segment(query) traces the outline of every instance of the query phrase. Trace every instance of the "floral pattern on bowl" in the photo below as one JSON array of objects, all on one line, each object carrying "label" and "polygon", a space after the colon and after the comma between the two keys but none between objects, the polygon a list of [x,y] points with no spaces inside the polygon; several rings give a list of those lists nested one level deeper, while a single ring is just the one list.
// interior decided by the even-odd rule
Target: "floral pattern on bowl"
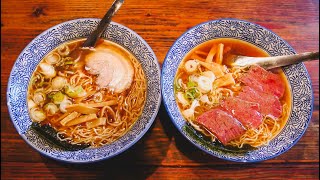
[{"label": "floral pattern on bowl", "polygon": [[147,43],[136,33],[123,25],[113,22],[111,22],[107,29],[103,32],[101,37],[114,42],[125,48],[135,56],[141,64],[147,79],[147,96],[146,103],[141,116],[127,133],[116,141],[108,145],[97,148],[91,148],[75,151],[65,151],[53,145],[46,140],[40,137],[37,133],[29,128],[32,122],[29,116],[27,108],[27,90],[31,75],[42,58],[53,49],[64,42],[87,37],[93,31],[100,21],[100,19],[88,18],[83,19],[76,19],[59,24],[45,31],[34,39],[21,53],[13,67],[9,79],[7,91],[7,103],[11,119],[17,131],[26,142],[42,154],[57,160],[74,163],[83,163],[94,162],[110,158],[126,150],[138,141],[148,130],[154,121],[160,106],[161,101],[160,74],[160,67],[157,59],[153,51]]},{"label": "floral pattern on bowl", "polygon": [[180,112],[174,97],[174,89],[173,85],[175,74],[182,59],[191,49],[204,42],[218,38],[233,38],[243,40],[259,47],[264,50],[272,56],[296,54],[294,49],[286,42],[274,33],[267,29],[259,25],[242,20],[232,19],[218,19],[220,20],[209,21],[198,25],[192,28],[179,37],[168,52],[164,61],[162,69],[161,82],[162,92],[164,104],[174,125],[182,134],[186,138],[193,144],[200,149],[209,154],[222,159],[239,162],[254,162],[261,161],[276,157],[290,149],[301,138],[308,126],[312,115],[313,103],[313,95],[310,77],[304,65],[301,63],[288,66],[282,68],[290,84],[292,93],[292,110],[287,123],[282,130],[268,145],[244,152],[240,152],[230,151],[226,149],[212,145],[212,143],[205,140],[198,136],[190,135],[190,129]]}]

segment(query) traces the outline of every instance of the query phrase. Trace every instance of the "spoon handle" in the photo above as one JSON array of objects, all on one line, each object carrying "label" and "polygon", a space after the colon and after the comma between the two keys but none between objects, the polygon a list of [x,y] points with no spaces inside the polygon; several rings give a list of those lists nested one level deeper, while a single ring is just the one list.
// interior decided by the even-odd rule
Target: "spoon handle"
[{"label": "spoon handle", "polygon": [[306,61],[319,59],[319,52],[306,52],[304,53],[297,54],[291,55],[278,56],[270,57],[256,57],[238,56],[237,58],[233,64],[233,66],[244,66],[256,64],[266,69],[270,69],[287,65],[294,64]]},{"label": "spoon handle", "polygon": [[83,44],[82,47],[86,47],[90,48],[95,47],[95,45],[97,41],[101,35],[103,31],[110,23],[113,16],[118,10],[121,6],[123,4],[124,0],[115,0],[110,8],[104,16],[100,22],[97,27],[89,36]]}]

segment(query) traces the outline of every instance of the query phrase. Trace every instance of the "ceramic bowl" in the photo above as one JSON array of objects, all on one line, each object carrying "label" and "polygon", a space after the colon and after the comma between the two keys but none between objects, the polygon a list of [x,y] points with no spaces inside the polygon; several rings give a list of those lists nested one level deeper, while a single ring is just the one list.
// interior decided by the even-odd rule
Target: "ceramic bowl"
[{"label": "ceramic bowl", "polygon": [[290,115],[286,124],[279,134],[270,141],[269,145],[262,146],[254,150],[242,151],[232,151],[215,145],[211,142],[204,139],[200,136],[197,136],[186,122],[178,108],[174,95],[174,77],[180,63],[186,54],[192,49],[198,45],[207,41],[218,38],[232,38],[242,40],[252,44],[264,50],[272,56],[296,54],[294,49],[279,36],[267,29],[259,25],[246,21],[234,19],[219,19],[200,24],[193,27],[180,36],[172,46],[166,55],[162,69],[161,81],[163,101],[167,111],[174,125],[181,133],[187,139],[198,148],[211,155],[222,159],[239,162],[254,162],[261,161],[276,157],[285,152],[295,145],[305,132],[311,119],[313,106],[313,93],[310,78],[306,69],[302,63],[287,66],[282,68],[289,82],[292,93],[292,105]]},{"label": "ceramic bowl", "polygon": [[52,145],[46,140],[40,137],[37,133],[30,129],[31,121],[28,113],[27,104],[27,88],[32,74],[38,64],[46,54],[62,43],[77,39],[86,38],[96,27],[100,21],[100,19],[85,18],[87,19],[77,19],[61,23],[45,31],[29,43],[25,49],[21,52],[12,69],[9,79],[7,91],[7,104],[12,122],[20,135],[29,145],[42,154],[54,159],[66,162],[77,163],[83,163],[94,162],[110,158],[117,155],[126,150],[138,141],[148,130],[152,124],[156,116],[160,106],[161,101],[160,74],[160,68],[156,57],[153,51],[150,47],[138,34],[126,27],[113,21],[104,32],[101,37],[114,42],[125,48],[135,56],[141,64],[145,73],[147,80],[147,96],[146,103],[141,116],[127,133],[113,143],[97,148],[88,148],[76,151],[65,151]]}]

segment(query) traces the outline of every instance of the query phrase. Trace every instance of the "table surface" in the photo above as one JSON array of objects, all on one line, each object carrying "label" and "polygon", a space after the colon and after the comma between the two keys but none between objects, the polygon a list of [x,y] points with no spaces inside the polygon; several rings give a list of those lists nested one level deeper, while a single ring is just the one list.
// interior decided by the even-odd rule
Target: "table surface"
[{"label": "table surface", "polygon": [[[44,157],[27,145],[15,130],[9,116],[6,104],[6,91],[9,75],[12,67],[19,54],[30,41],[45,30],[55,25],[72,19],[93,17],[101,18],[112,3],[112,0],[105,1],[99,0],[95,1],[73,0],[66,1],[58,0],[1,0],[1,131],[1,179],[11,178],[80,179],[108,177],[112,179],[195,179],[240,178],[319,178],[319,60],[304,63],[310,75],[314,94],[314,108],[312,118],[308,128],[304,135],[295,146],[285,153],[275,158],[262,162],[245,164],[225,161],[208,155],[196,148],[175,129],[162,104],[154,123],[145,136],[127,151],[111,159],[94,164],[82,165],[66,164]],[[154,51],[161,66],[170,47],[179,36],[192,27],[200,23],[221,18],[235,18],[249,21],[263,26],[271,30],[283,38],[298,52],[314,51],[319,49],[319,0],[284,0],[280,1],[260,0],[233,0],[229,1],[221,0],[212,1],[208,0],[126,0],[116,15],[112,20],[130,28],[144,38]]]}]

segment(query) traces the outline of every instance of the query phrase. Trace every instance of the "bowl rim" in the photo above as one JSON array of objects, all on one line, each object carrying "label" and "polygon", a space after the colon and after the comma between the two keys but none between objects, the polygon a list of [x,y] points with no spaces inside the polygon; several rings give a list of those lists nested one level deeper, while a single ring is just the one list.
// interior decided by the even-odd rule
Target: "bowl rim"
[{"label": "bowl rim", "polygon": [[[10,91],[10,84],[12,84],[12,75],[14,67],[16,67],[18,63],[18,59],[21,59],[22,53],[26,51],[31,45],[35,43],[35,41],[41,37],[45,34],[54,29],[65,24],[69,24],[75,22],[89,20],[101,22],[101,18],[77,18],[66,21],[61,22],[50,27],[46,29],[31,40],[19,54],[14,63],[10,72],[8,79],[6,96],[7,100],[7,106],[10,119],[15,129],[23,140],[31,147],[42,155],[50,158],[60,162],[75,164],[89,164],[106,160],[114,157],[120,154],[129,149],[139,141],[149,130],[153,124],[159,111],[162,100],[161,87],[161,83],[158,84],[160,91],[158,95],[157,100],[155,103],[155,110],[149,120],[145,125],[143,129],[134,139],[124,146],[124,148],[120,148],[117,152],[99,159],[79,160],[71,160],[61,159],[55,156],[50,155],[37,147],[36,145],[30,142],[25,135],[14,121],[12,113],[14,111],[12,106],[10,104],[10,99],[9,95]],[[161,70],[160,65],[158,59],[150,45],[136,32],[128,27],[117,22],[111,21],[109,25],[114,25],[127,30],[136,37],[147,47],[148,51],[152,56],[156,65],[157,73],[158,78],[161,79]],[[139,119],[133,123],[129,130],[126,134],[132,129]],[[134,55],[136,54],[132,52],[125,47],[124,48]],[[63,42],[66,42],[75,40],[77,39],[71,39]],[[145,102],[144,109],[147,107]],[[148,98],[148,90],[146,95]],[[97,147],[96,150],[102,147]],[[102,34],[106,33],[104,31]],[[56,47],[62,43],[55,46]],[[119,139],[115,141],[114,142],[118,141]]]},{"label": "bowl rim", "polygon": [[[211,156],[228,161],[231,161],[239,163],[255,163],[271,159],[281,155],[286,152],[294,146],[302,137],[307,129],[312,118],[312,114],[314,106],[313,104],[314,100],[314,95],[312,87],[311,90],[311,107],[310,112],[307,118],[306,126],[303,130],[300,136],[285,149],[285,150],[263,159],[252,160],[248,161],[244,159],[232,159],[225,157],[219,156],[215,154],[210,152],[199,144],[189,139],[186,134],[184,134],[182,130],[174,119],[175,119],[171,113],[167,100],[164,95],[162,100],[172,122],[176,128],[180,133],[185,138],[192,144],[203,152]],[[210,23],[215,23],[215,22],[228,20],[247,23],[254,25],[268,31],[275,36],[279,38],[296,54],[296,52],[288,42],[283,39],[278,35],[271,30],[267,28],[256,23],[250,22],[246,20],[243,20],[235,18],[219,18],[221,19],[210,20],[197,24],[193,26],[180,35],[172,45],[168,51],[163,62],[162,70],[161,75],[161,90],[164,94],[164,78],[163,80],[164,74],[164,69],[166,69],[169,54],[181,39],[188,33],[200,26]],[[304,64],[302,63],[298,63],[301,64],[303,69],[306,73],[307,78],[311,84],[311,79],[309,74]],[[286,124],[281,130],[276,137],[272,138],[274,139],[279,135],[287,124]],[[209,41],[209,40],[201,42],[203,43]],[[180,117],[182,112],[179,111]],[[290,115],[292,112],[292,107],[291,109]],[[292,90],[290,84],[290,90]],[[231,37],[225,37],[228,38],[233,38]],[[224,38],[223,36],[219,38]],[[199,45],[198,43],[195,47]],[[247,42],[251,44],[253,43]],[[180,65],[181,59],[179,63]],[[258,47],[261,49],[263,48]],[[191,48],[189,51],[190,52]]]}]

